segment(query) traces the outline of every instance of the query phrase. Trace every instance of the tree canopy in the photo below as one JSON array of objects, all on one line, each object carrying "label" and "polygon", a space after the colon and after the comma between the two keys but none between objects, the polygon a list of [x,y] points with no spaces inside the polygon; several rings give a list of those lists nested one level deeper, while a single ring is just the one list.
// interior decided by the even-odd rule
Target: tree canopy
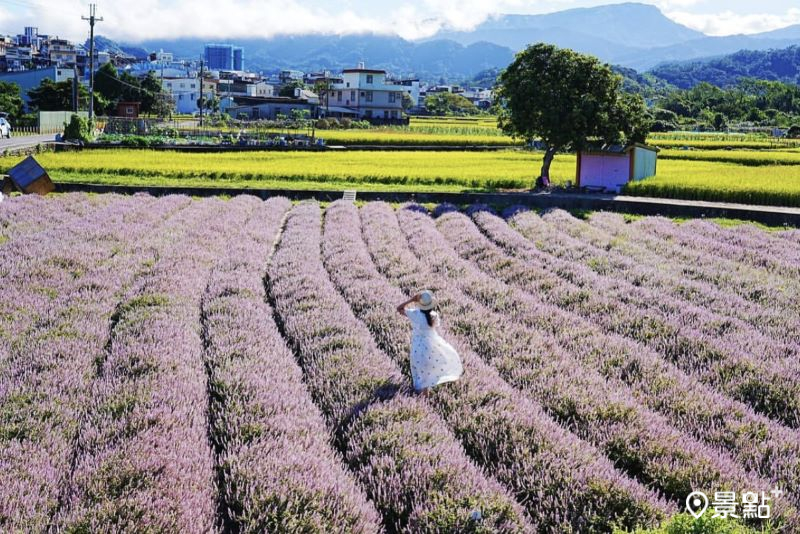
[{"label": "tree canopy", "polygon": [[450,115],[471,115],[479,113],[478,108],[469,100],[461,95],[448,92],[442,92],[429,95],[425,98],[425,107],[430,114],[439,116]]},{"label": "tree canopy", "polygon": [[793,123],[800,114],[800,86],[775,81],[743,79],[735,86],[724,89],[703,81],[690,89],[674,91],[659,100],[659,107],[673,112],[683,118],[707,123],[711,126],[716,126],[713,121],[716,114],[722,114],[730,120],[738,122],[749,122],[755,125],[772,126],[780,125],[787,126]]},{"label": "tree canopy", "polygon": [[[46,77],[38,87],[28,91],[29,103],[30,107],[38,111],[64,111],[73,109],[72,101],[73,81],[67,80],[57,83]],[[79,84],[79,108],[88,103],[88,92],[82,84]]]},{"label": "tree canopy", "polygon": [[8,114],[12,122],[16,121],[21,117],[24,105],[21,95],[20,85],[12,82],[0,82],[0,111],[4,112]]},{"label": "tree canopy", "polygon": [[556,152],[570,149],[581,150],[593,139],[608,143],[643,142],[650,127],[645,103],[639,95],[622,93],[622,78],[594,57],[541,43],[529,47],[518,54],[513,62],[500,76],[499,93],[503,106],[498,125],[508,134],[528,140],[539,138],[547,146],[540,177],[549,184],[549,167]]},{"label": "tree canopy", "polygon": [[279,91],[278,96],[285,97],[293,98],[295,95],[295,88],[304,89],[306,88],[302,81],[298,80],[294,80],[280,87]]},{"label": "tree canopy", "polygon": [[110,63],[105,63],[97,72],[95,76],[95,90],[96,108],[99,113],[111,114],[115,111],[118,102],[140,102],[142,113],[157,113],[162,107],[160,102],[164,100],[161,83],[152,71],[148,72],[147,76],[141,79],[137,78],[126,72],[119,74],[116,68]]}]

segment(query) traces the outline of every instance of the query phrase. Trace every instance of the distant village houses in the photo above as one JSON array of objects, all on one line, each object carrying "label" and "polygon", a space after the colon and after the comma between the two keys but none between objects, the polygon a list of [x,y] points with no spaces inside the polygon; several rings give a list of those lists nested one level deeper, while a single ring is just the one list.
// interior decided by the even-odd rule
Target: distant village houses
[{"label": "distant village houses", "polygon": [[[425,95],[445,91],[459,93],[480,108],[490,107],[493,96],[491,90],[444,85],[428,87],[415,77],[394,78],[382,69],[367,67],[363,62],[335,74],[328,71],[307,73],[293,69],[276,70],[272,75],[245,71],[245,48],[232,44],[210,43],[204,46],[203,58],[179,59],[170,51],[161,49],[136,58],[125,53],[118,47],[95,50],[94,68],[98,69],[109,63],[116,67],[120,75],[124,73],[138,80],[154,75],[161,87],[161,95],[178,114],[199,114],[202,97],[207,111],[227,113],[234,118],[249,120],[272,119],[298,111],[307,112],[308,117],[361,120],[379,124],[406,123],[408,113],[424,112]],[[89,81],[89,54],[87,47],[56,36],[40,34],[37,27],[25,27],[23,33],[13,36],[0,36],[0,80],[18,84],[24,101],[28,102],[27,93],[41,84],[46,77],[57,83],[77,78],[85,86]],[[108,112],[129,116],[141,112],[134,102],[125,101],[116,107],[112,101]]]}]

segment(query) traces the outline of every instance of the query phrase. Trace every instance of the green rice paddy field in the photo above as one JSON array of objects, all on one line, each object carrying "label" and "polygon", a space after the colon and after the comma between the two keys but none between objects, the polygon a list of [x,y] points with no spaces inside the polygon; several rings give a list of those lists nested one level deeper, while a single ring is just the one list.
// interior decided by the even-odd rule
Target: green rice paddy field
[{"label": "green rice paddy field", "polygon": [[[358,151],[298,152],[192,153],[118,149],[38,154],[37,158],[56,182],[203,187],[325,189],[339,190],[347,188],[388,191],[492,191],[530,188],[541,164],[541,153],[511,149],[492,152],[447,152],[429,151],[383,152]],[[660,153],[657,176],[629,185],[626,194],[792,206],[800,206],[800,152],[788,149],[783,151],[711,150],[664,150]],[[553,182],[559,186],[575,180],[575,155],[561,154],[556,157],[552,169]],[[0,158],[0,173],[21,161],[19,157]]]}]

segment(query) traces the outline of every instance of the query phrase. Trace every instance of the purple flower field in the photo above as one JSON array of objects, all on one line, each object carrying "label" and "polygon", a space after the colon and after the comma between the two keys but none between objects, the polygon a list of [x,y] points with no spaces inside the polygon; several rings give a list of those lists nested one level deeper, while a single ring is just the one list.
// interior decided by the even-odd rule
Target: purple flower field
[{"label": "purple flower field", "polygon": [[[68,194],[50,198],[16,197],[0,205],[0,532],[475,532],[608,532],[652,528],[683,512],[690,492],[784,492],[771,502],[771,519],[750,519],[747,526],[800,533],[800,240],[796,231],[770,233],[751,226],[724,228],[703,220],[680,224],[655,216],[631,222],[616,214],[596,213],[580,220],[567,212],[440,206],[432,213],[417,205],[314,203],[240,196],[232,199]],[[394,310],[399,302],[424,287],[434,291],[442,318],[441,332],[463,358],[465,376],[422,397],[412,390],[408,357],[411,325]]]}]

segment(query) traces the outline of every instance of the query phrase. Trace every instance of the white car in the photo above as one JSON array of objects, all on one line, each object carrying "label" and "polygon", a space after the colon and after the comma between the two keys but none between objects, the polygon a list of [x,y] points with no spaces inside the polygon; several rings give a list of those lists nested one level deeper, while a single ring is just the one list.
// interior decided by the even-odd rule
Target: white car
[{"label": "white car", "polygon": [[7,119],[0,117],[0,138],[11,138],[11,132],[12,128],[10,124]]}]

